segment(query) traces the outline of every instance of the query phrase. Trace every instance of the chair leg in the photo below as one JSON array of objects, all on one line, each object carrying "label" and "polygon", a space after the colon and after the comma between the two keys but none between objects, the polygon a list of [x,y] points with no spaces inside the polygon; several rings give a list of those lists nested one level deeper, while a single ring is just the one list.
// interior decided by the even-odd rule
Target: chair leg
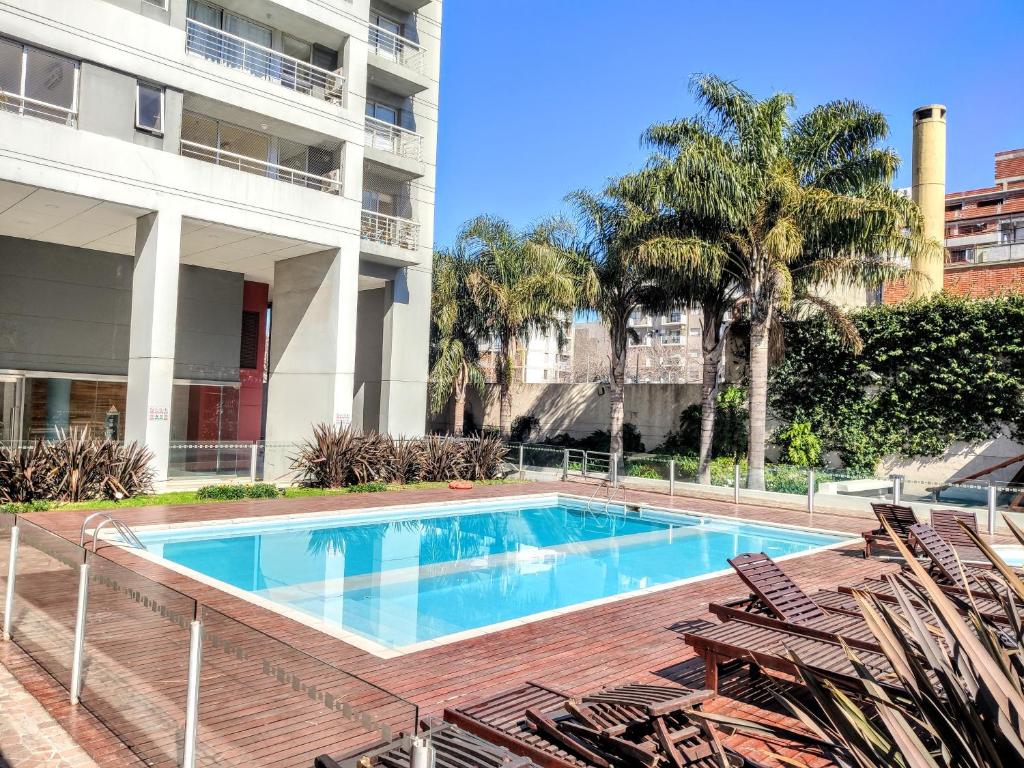
[{"label": "chair leg", "polygon": [[717,693],[719,680],[718,656],[710,651],[705,651],[704,655],[705,669],[705,683],[704,687]]}]

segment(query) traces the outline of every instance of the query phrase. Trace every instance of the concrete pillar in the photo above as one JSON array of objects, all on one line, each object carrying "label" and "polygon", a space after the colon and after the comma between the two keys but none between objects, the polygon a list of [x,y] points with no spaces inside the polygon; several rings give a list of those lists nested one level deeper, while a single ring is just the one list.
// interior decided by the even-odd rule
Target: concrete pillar
[{"label": "concrete pillar", "polygon": [[53,378],[47,380],[46,420],[47,438],[56,439],[68,431],[69,427],[71,400],[71,392],[72,380]]},{"label": "concrete pillar", "polygon": [[916,295],[920,296],[939,292],[943,289],[945,225],[946,127],[946,108],[942,105],[934,104],[915,109],[913,117],[912,196],[922,212],[925,236],[935,242],[937,247],[915,260],[913,267],[924,276],[917,288]]},{"label": "concrete pillar", "polygon": [[431,273],[429,268],[411,267],[398,270],[395,278],[386,288],[386,310],[383,333],[380,430],[395,435],[417,436],[423,434],[426,420],[431,288]]},{"label": "concrete pillar", "polygon": [[181,216],[179,211],[161,209],[138,219],[133,277],[126,413],[125,418],[125,442],[145,443],[154,454],[153,466],[157,482],[166,480],[169,456],[170,416],[173,380],[181,230]]},{"label": "concrete pillar", "polygon": [[380,427],[383,332],[387,295],[384,287],[359,291],[358,299],[357,337],[355,371],[355,387],[353,405],[353,425],[363,431],[378,431]]},{"label": "concrete pillar", "polygon": [[[267,410],[267,442],[295,442],[309,438],[316,423],[345,424],[351,423],[354,373],[358,284],[358,255],[334,249],[285,260],[275,263],[269,388]],[[279,477],[284,473],[275,466],[268,469],[267,477]]]}]

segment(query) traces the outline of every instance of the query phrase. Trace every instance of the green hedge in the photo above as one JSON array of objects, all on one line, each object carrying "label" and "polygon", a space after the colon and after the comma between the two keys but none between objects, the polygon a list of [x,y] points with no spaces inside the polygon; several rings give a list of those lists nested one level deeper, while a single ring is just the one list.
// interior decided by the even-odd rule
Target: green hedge
[{"label": "green hedge", "polygon": [[219,501],[249,499],[276,498],[280,495],[276,485],[265,483],[258,483],[254,484],[224,484],[201,487],[196,494],[198,500],[214,500]]}]

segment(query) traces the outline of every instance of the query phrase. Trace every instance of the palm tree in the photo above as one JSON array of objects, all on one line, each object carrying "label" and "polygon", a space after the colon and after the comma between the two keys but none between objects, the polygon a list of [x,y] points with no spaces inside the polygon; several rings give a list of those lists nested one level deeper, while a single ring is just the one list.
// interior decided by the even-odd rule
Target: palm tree
[{"label": "palm tree", "polygon": [[[666,246],[653,253],[646,247],[656,219],[653,214],[644,211],[616,191],[613,186],[601,197],[580,190],[568,196],[575,210],[578,227],[571,232],[571,241],[563,244],[563,250],[571,255],[579,283],[578,308],[597,312],[608,331],[610,343],[610,452],[622,458],[623,448],[624,398],[628,342],[639,340],[635,331],[629,327],[630,316],[636,311],[661,312],[669,309],[673,302],[672,292],[668,287],[671,271],[679,262],[674,251]],[[686,243],[675,243],[677,247],[684,248]]]},{"label": "palm tree", "polygon": [[517,232],[505,220],[483,216],[468,222],[458,240],[467,250],[475,265],[468,279],[471,294],[479,309],[481,320],[481,335],[496,340],[496,375],[500,396],[499,426],[501,435],[507,439],[511,430],[512,390],[516,356],[520,345],[527,343],[531,333],[550,333],[557,339],[560,348],[565,345],[567,327],[576,302],[574,277],[565,258],[553,245],[558,224],[544,224],[523,233]]},{"label": "palm tree", "polygon": [[450,399],[454,398],[453,433],[461,436],[464,431],[465,407],[468,388],[473,385],[482,395],[484,390],[484,377],[480,365],[479,343],[481,324],[480,313],[469,286],[469,279],[475,265],[461,246],[448,251],[439,251],[434,254],[432,299],[432,365],[430,375],[430,401],[433,414],[442,411]]},{"label": "palm tree", "polygon": [[904,261],[934,244],[925,241],[917,205],[890,188],[899,160],[891,149],[878,147],[889,131],[884,116],[855,101],[833,101],[792,120],[793,96],[782,92],[760,101],[731,83],[713,76],[699,76],[692,83],[695,97],[705,110],[701,116],[650,127],[645,139],[663,154],[653,162],[663,202],[706,233],[707,247],[704,257],[691,263],[690,268],[716,280],[723,275],[737,284],[750,322],[748,487],[763,490],[769,343],[771,330],[798,300],[814,305],[836,323],[850,343],[857,344],[854,330],[839,308],[821,296],[820,286],[852,284],[875,285],[911,276]]}]

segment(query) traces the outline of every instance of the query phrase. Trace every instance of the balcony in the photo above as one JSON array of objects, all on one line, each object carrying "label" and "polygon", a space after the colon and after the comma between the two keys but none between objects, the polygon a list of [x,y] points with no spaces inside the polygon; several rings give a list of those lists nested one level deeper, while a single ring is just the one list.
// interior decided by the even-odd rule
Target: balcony
[{"label": "balcony", "polygon": [[365,128],[365,139],[367,148],[377,150],[419,162],[422,158],[422,137],[414,132],[372,117],[366,117]]},{"label": "balcony", "polygon": [[77,113],[75,109],[48,103],[0,90],[0,111],[32,116],[71,127],[77,127]]},{"label": "balcony", "polygon": [[78,110],[78,89],[80,69],[77,61],[11,40],[0,38],[0,87],[0,111],[31,116],[77,128]]},{"label": "balcony", "polygon": [[412,96],[429,88],[431,84],[425,73],[426,56],[424,50],[415,42],[376,25],[370,24],[368,38],[370,57],[368,79],[372,84],[399,95],[407,97]]},{"label": "balcony", "polygon": [[414,251],[418,249],[419,224],[411,220],[391,216],[363,209],[361,217],[361,235],[362,239],[392,247],[396,247],[405,250]]},{"label": "balcony", "polygon": [[281,87],[335,104],[342,104],[344,97],[345,79],[340,69],[332,72],[255,43],[192,19],[187,19],[186,51],[190,53],[233,69],[242,70],[255,77]]},{"label": "balcony", "polygon": [[988,244],[980,244],[947,248],[946,263],[952,266],[964,266],[982,264],[1024,261],[1024,242],[1014,242],[1016,243]]},{"label": "balcony", "polygon": [[188,157],[221,166],[273,179],[287,183],[336,195],[341,195],[341,170],[331,170],[328,175],[323,176],[249,157],[191,141],[181,140],[180,154],[184,157]]}]

